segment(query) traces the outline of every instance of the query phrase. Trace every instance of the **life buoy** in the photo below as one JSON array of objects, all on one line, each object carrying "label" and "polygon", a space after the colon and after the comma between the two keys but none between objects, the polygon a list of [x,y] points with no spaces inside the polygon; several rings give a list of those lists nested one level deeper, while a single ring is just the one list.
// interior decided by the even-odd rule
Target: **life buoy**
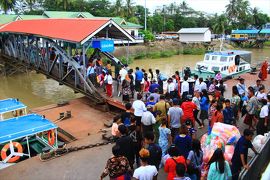
[{"label": "life buoy", "polygon": [[[10,143],[8,143],[2,148],[1,152],[1,156],[2,160],[4,160],[8,157],[7,154],[7,150],[10,149]],[[17,142],[12,142],[13,146],[16,147],[18,152],[16,153],[23,153],[23,148],[21,144]],[[12,163],[17,161],[18,159],[19,161],[20,156],[13,156],[15,157],[11,157],[7,162]]]},{"label": "life buoy", "polygon": [[55,142],[55,135],[54,130],[50,130],[49,132],[48,130],[48,136],[47,134],[48,138],[48,141],[49,145],[53,146]]}]

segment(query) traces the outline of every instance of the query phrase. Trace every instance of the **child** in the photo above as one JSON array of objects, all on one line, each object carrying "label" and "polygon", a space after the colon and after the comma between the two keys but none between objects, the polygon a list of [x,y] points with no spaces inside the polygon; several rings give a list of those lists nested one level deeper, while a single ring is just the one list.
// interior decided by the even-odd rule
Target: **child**
[{"label": "child", "polygon": [[220,122],[223,123],[223,121],[224,117],[223,119],[222,108],[223,108],[221,104],[218,104],[216,108],[216,110],[212,116],[211,123],[211,125],[209,129],[210,132],[207,133],[211,133],[211,131],[213,127],[214,123]]},{"label": "child", "polygon": [[193,126],[192,128],[192,121],[189,119],[187,119],[185,123],[188,129],[188,133],[191,138],[192,136],[192,139],[196,139],[196,133],[195,135],[196,131],[194,128]]},{"label": "child", "polygon": [[186,169],[185,165],[181,163],[177,163],[176,168],[176,178],[175,176],[174,180],[192,180],[188,177],[185,177]]},{"label": "child", "polygon": [[159,135],[160,133],[159,140],[159,146],[161,147],[162,151],[162,157],[165,156],[166,152],[168,148],[172,143],[171,130],[167,128],[166,123],[167,125],[167,121],[165,117],[164,119],[163,117],[161,125],[159,128]]},{"label": "child", "polygon": [[234,114],[233,110],[231,106],[230,101],[231,100],[227,99],[225,101],[225,109],[223,110],[224,122],[225,124],[236,125]]},{"label": "child", "polygon": [[113,118],[113,122],[112,126],[111,133],[115,141],[119,136],[120,136],[120,134],[118,130],[118,127],[121,123],[122,125],[122,123],[121,119],[119,115],[118,115]]}]

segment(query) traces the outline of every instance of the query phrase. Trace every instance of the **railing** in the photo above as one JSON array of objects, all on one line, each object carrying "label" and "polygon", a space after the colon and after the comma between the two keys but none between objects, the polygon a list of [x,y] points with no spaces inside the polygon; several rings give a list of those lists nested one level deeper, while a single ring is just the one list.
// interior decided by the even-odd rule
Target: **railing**
[{"label": "railing", "polygon": [[253,180],[260,179],[262,173],[265,169],[270,161],[270,136],[268,136],[266,142],[261,148],[258,155],[255,155],[249,162],[250,169],[249,170],[243,169],[240,174],[239,177],[240,180]]}]

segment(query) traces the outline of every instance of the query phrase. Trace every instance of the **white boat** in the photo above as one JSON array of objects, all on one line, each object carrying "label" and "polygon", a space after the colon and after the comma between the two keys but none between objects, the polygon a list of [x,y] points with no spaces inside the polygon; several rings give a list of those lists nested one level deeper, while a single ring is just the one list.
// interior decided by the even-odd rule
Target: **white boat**
[{"label": "white boat", "polygon": [[220,71],[222,75],[223,78],[229,76],[233,76],[245,73],[250,71],[251,69],[250,63],[251,61],[251,52],[247,51],[235,50],[229,50],[225,51],[211,52],[205,54],[204,59],[203,61],[197,62],[195,68],[194,67],[195,72],[194,73],[204,77],[214,77],[217,72]]}]

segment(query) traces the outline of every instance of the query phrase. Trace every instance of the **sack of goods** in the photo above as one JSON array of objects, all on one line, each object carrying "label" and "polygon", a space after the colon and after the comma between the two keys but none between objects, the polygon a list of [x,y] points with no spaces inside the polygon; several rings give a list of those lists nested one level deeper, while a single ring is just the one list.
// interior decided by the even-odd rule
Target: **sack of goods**
[{"label": "sack of goods", "polygon": [[222,123],[215,123],[209,136],[207,133],[202,136],[201,141],[201,145],[204,156],[203,159],[202,173],[202,177],[207,177],[208,170],[207,168],[207,164],[211,158],[214,152],[217,148],[221,148],[223,150],[225,159],[226,161],[231,162],[232,157],[234,152],[234,146],[237,142],[240,139],[241,135],[239,131],[235,126]]}]

